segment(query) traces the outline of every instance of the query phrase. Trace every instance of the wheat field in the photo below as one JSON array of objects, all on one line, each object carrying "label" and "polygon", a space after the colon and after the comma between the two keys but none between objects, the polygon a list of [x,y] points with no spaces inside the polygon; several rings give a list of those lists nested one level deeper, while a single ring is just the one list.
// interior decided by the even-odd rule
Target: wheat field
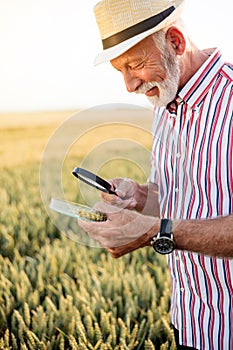
[{"label": "wheat field", "polygon": [[[174,338],[170,323],[170,280],[165,259],[149,248],[142,249],[115,260],[103,249],[86,245],[72,239],[58,229],[49,215],[41,199],[40,168],[49,143],[57,135],[56,130],[62,130],[62,126],[77,112],[73,111],[23,114],[0,114],[1,141],[0,150],[1,160],[0,221],[0,349],[49,349],[129,350],[134,349],[175,349]],[[63,161],[62,175],[64,190],[68,199],[80,200],[76,180],[71,178],[70,172],[73,166],[81,162],[90,166],[98,166],[100,175],[109,178],[116,176],[132,177],[141,182],[145,182],[149,168],[147,163],[151,141],[150,133],[151,119],[147,112],[128,110],[97,111],[89,118],[85,113],[76,118],[78,139],[68,148]],[[106,157],[98,160],[96,155],[104,155]]]}]

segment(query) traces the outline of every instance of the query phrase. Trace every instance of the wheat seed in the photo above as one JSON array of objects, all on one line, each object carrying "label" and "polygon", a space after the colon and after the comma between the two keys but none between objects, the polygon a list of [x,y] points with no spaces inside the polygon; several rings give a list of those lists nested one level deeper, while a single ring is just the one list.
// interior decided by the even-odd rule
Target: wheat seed
[{"label": "wheat seed", "polygon": [[83,209],[79,209],[78,212],[79,217],[89,219],[87,220],[96,221],[106,221],[107,219],[107,215],[104,213],[97,211],[88,211]]}]

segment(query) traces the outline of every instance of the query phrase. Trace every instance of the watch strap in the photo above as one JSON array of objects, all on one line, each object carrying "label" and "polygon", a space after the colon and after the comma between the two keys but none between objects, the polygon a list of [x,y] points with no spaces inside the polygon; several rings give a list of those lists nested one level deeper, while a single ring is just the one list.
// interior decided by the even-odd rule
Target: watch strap
[{"label": "watch strap", "polygon": [[170,237],[172,233],[172,220],[168,219],[161,219],[160,234],[160,236]]},{"label": "watch strap", "polygon": [[155,250],[157,252],[161,254],[170,254],[175,248],[175,243],[173,239],[172,225],[172,221],[168,219],[162,219],[161,222],[160,226],[160,230],[157,235],[157,236],[152,237],[151,244]]}]

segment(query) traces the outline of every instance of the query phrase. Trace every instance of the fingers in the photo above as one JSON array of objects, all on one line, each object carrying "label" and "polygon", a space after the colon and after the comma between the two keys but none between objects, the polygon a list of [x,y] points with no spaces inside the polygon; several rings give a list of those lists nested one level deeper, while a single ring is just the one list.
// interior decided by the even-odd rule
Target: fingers
[{"label": "fingers", "polygon": [[132,209],[136,207],[137,203],[135,196],[137,188],[137,186],[136,182],[130,179],[126,178],[117,178],[109,181],[112,185],[113,188],[117,195],[118,196],[114,195],[105,193],[101,193],[101,197],[105,202],[119,207],[122,208]]},{"label": "fingers", "polygon": [[113,194],[109,194],[104,192],[101,192],[100,196],[102,200],[106,202],[107,203],[114,205],[122,204],[122,199],[119,197]]},{"label": "fingers", "polygon": [[150,216],[145,216],[134,211],[126,209],[122,209],[105,203],[106,202],[100,202],[94,207],[107,215],[107,221],[97,222],[92,221],[90,222],[79,220],[78,221],[79,226],[93,239],[97,241],[101,246],[109,250],[110,254],[114,257],[119,257],[143,246],[148,243],[148,239],[152,236],[148,236],[149,232],[158,232],[157,227],[157,223],[160,223],[160,219]]},{"label": "fingers", "polygon": [[134,241],[122,246],[116,247],[105,247],[106,250],[110,253],[113,258],[119,258],[127,254],[145,246],[148,245],[148,242],[150,239],[147,234],[144,234],[144,235]]},{"label": "fingers", "polygon": [[124,208],[131,209],[135,208],[137,201],[132,197],[128,199],[123,199],[114,195],[111,195],[109,194],[104,193],[100,195],[104,202],[105,202],[118,207],[120,208]]},{"label": "fingers", "polygon": [[117,213],[123,209],[119,208],[118,207],[105,202],[98,202],[94,205],[93,209],[97,211],[103,212],[103,213],[107,214],[108,217],[109,215],[110,214]]},{"label": "fingers", "polygon": [[113,179],[112,181],[115,191],[119,197],[126,199],[133,196],[135,188],[134,183],[136,183],[132,180],[127,178],[120,178],[118,179]]},{"label": "fingers", "polygon": [[125,246],[110,248],[106,247],[105,249],[110,253],[113,258],[119,258],[133,251],[132,247],[128,246],[130,245],[125,245]]},{"label": "fingers", "polygon": [[110,253],[113,258],[119,258],[126,254],[128,253],[126,251],[125,254],[122,252],[123,251],[115,248],[106,248],[106,250]]}]

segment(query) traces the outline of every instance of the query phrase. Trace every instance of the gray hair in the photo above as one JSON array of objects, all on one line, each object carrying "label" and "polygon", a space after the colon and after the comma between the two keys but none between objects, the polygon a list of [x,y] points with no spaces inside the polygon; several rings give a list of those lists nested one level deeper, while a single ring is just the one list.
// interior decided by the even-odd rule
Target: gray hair
[{"label": "gray hair", "polygon": [[168,26],[152,34],[152,37],[156,45],[162,53],[166,45],[166,33],[169,28],[173,26],[177,27],[182,32],[184,36],[186,41],[188,42],[189,40],[184,22],[183,21],[181,18],[179,18]]}]

